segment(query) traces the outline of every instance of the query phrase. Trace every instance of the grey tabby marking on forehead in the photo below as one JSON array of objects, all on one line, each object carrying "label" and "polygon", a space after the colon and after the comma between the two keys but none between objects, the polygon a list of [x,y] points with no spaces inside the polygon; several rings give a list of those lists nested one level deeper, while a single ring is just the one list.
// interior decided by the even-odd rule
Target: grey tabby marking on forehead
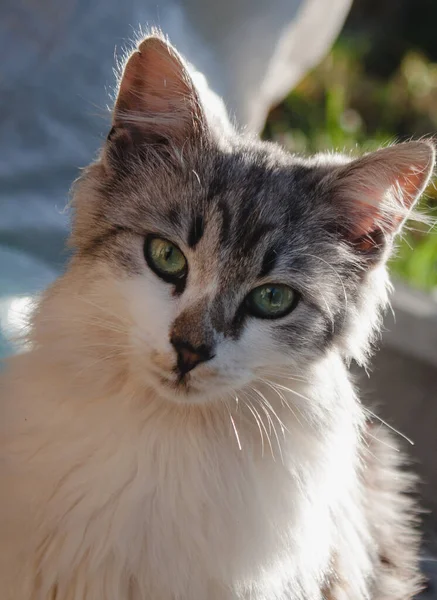
[{"label": "grey tabby marking on forehead", "polygon": [[277,262],[278,256],[278,251],[274,248],[269,248],[265,254],[263,260],[260,271],[258,277],[261,279],[267,276],[274,268]]},{"label": "grey tabby marking on forehead", "polygon": [[198,243],[202,237],[204,232],[204,219],[202,214],[198,213],[193,217],[191,225],[188,236],[188,240],[187,243],[190,248],[194,248]]},{"label": "grey tabby marking on forehead", "polygon": [[236,232],[240,231],[242,234],[242,241],[239,250],[243,256],[257,251],[257,248],[263,239],[267,238],[269,233],[275,230],[275,226],[270,223],[262,223],[255,225],[251,229],[251,221],[249,217],[245,224],[241,223],[241,229],[238,228],[238,222],[236,225]]},{"label": "grey tabby marking on forehead", "polygon": [[220,199],[217,204],[217,208],[221,216],[220,231],[220,241],[221,245],[225,245],[230,235],[231,217],[231,213],[226,202]]},{"label": "grey tabby marking on forehead", "polygon": [[169,224],[176,227],[180,227],[181,225],[181,218],[182,216],[180,211],[173,207],[168,211],[167,216]]}]

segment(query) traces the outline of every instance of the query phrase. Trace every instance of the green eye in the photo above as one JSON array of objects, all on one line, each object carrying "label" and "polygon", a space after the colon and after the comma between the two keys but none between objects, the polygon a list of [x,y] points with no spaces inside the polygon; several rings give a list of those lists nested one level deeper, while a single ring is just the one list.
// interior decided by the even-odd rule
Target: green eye
[{"label": "green eye", "polygon": [[289,313],[296,305],[298,297],[296,293],[288,286],[280,284],[266,284],[258,287],[252,290],[246,298],[246,306],[252,315],[261,318],[268,318],[272,319],[282,317]]},{"label": "green eye", "polygon": [[185,277],[187,272],[187,261],[185,257],[177,246],[171,242],[165,239],[153,236],[149,236],[146,240],[145,247],[145,258],[150,268],[159,276],[166,281],[171,283],[179,280]]}]

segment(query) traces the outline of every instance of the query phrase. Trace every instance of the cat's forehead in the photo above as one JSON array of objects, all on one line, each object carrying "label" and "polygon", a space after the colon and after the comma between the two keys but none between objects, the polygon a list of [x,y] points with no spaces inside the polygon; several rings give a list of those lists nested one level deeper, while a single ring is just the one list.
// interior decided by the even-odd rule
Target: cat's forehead
[{"label": "cat's forehead", "polygon": [[218,287],[227,287],[231,281],[251,283],[274,274],[279,276],[293,265],[302,272],[311,272],[303,263],[308,260],[308,248],[313,248],[318,239],[323,244],[322,223],[318,208],[324,204],[318,197],[323,170],[309,162],[286,154],[270,144],[259,143],[230,149],[211,148],[185,155],[176,167],[166,169],[159,163],[152,170],[147,162],[129,169],[106,190],[105,219],[112,225],[134,231],[140,235],[150,234],[159,235],[178,245],[196,267],[209,279],[219,277]]},{"label": "cat's forehead", "polygon": [[226,152],[217,150],[198,154],[185,160],[181,169],[168,172],[158,170],[151,174],[146,166],[143,173],[133,173],[123,192],[127,197],[117,209],[136,226],[142,220],[164,234],[175,235],[190,247],[195,247],[202,238],[225,249],[236,245],[243,256],[259,245],[263,246],[285,237],[285,233],[297,235],[305,222],[308,226],[313,212],[310,208],[317,178],[315,171],[302,160],[288,158],[267,146],[258,148],[243,148]]}]

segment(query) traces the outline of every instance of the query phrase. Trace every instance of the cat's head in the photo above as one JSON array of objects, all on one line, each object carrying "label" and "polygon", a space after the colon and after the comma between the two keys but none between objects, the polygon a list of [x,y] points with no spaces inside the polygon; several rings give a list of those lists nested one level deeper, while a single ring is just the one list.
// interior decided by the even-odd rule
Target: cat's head
[{"label": "cat's head", "polygon": [[156,36],[145,39],[130,57],[124,70],[113,114],[113,126],[99,159],[86,171],[77,186],[74,203],[76,212],[72,242],[76,250],[75,264],[92,276],[80,292],[86,297],[88,284],[93,306],[106,305],[99,318],[113,335],[103,352],[123,346],[130,371],[140,385],[152,386],[161,396],[185,402],[223,396],[264,374],[284,367],[301,374],[329,351],[338,351],[346,359],[363,359],[379,322],[380,311],[386,302],[385,264],[395,236],[428,181],[434,165],[434,149],[429,141],[411,142],[388,147],[356,159],[333,154],[304,159],[286,153],[273,144],[246,139],[211,121],[182,59],[164,40]]}]

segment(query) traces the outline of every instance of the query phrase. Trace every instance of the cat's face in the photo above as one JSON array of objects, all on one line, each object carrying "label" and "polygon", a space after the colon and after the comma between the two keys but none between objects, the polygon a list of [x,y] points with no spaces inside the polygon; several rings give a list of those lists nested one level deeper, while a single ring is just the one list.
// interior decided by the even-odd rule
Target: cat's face
[{"label": "cat's face", "polygon": [[129,339],[136,373],[155,386],[161,395],[200,398],[240,388],[262,374],[279,372],[279,367],[290,366],[290,373],[300,373],[332,344],[335,335],[340,335],[345,318],[344,286],[356,286],[355,258],[326,231],[323,213],[323,200],[312,202],[310,196],[323,171],[288,159],[273,147],[261,145],[225,151],[211,147],[207,156],[198,157],[163,173],[159,164],[154,170],[140,169],[132,176],[114,178],[105,188],[100,204],[104,206],[107,234],[99,234],[89,244],[91,254],[111,266],[124,302],[124,309],[132,324]]},{"label": "cat's face", "polygon": [[[374,201],[399,182],[401,168],[409,169],[414,157],[420,162],[420,181],[414,180],[415,189],[424,187],[432,165],[432,149],[425,142],[395,154],[392,149],[382,150],[376,160],[351,161],[340,157],[317,157],[312,160],[295,159],[272,145],[235,139],[224,141],[208,129],[205,115],[194,114],[201,127],[182,115],[166,120],[161,113],[151,122],[149,104],[162,111],[174,106],[168,92],[179,98],[167,81],[183,66],[161,41],[157,58],[152,44],[143,78],[150,78],[150,64],[156,59],[167,84],[155,91],[145,111],[138,103],[139,93],[133,95],[135,119],[123,123],[115,111],[114,128],[100,161],[89,169],[78,189],[76,204],[77,215],[74,241],[87,264],[108,264],[124,323],[130,323],[123,344],[128,344],[130,369],[141,385],[152,386],[160,396],[186,402],[197,402],[234,393],[257,378],[287,372],[304,377],[310,365],[336,345],[347,356],[347,336],[359,335],[356,323],[365,318],[361,328],[365,339],[356,344],[364,346],[384,296],[384,279],[379,289],[375,274],[380,270],[399,216],[375,210]],[[131,81],[137,82],[146,54],[145,50],[127,66],[117,105],[126,114]],[[355,211],[350,202],[374,188],[374,194],[364,208],[358,199]],[[187,86],[187,73],[182,83],[178,78],[173,85]],[[200,111],[197,101],[186,110]],[[170,71],[165,74],[165,60],[171,61]],[[374,173],[378,164],[383,165],[382,174]],[[141,111],[147,116],[143,121],[137,120]],[[159,94],[164,94],[164,105],[159,104]],[[196,92],[184,86],[184,94]]]}]

